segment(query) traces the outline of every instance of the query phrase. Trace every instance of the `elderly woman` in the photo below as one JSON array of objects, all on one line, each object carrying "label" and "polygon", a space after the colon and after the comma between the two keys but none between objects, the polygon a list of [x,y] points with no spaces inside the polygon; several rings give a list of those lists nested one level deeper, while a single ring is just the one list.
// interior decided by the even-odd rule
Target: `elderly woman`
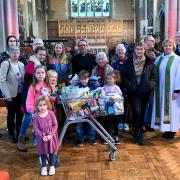
[{"label": "elderly woman", "polygon": [[[23,88],[24,74],[24,64],[18,61],[20,53],[20,51],[19,47],[15,46],[11,46],[9,49],[9,53],[10,57],[8,60],[2,62],[0,70],[0,87],[3,95],[6,102],[8,112],[7,115],[7,122],[9,137],[10,142],[12,143],[16,143],[17,139],[16,138],[19,134],[21,124],[23,115],[21,111],[21,97]],[[14,121],[16,115],[16,125],[15,125]],[[16,126],[16,136],[14,130]]]},{"label": "elderly woman", "polygon": [[146,108],[149,98],[150,95],[154,88],[156,84],[157,76],[157,71],[156,67],[145,55],[145,47],[143,43],[137,43],[135,46],[133,57],[129,58],[124,64],[124,70],[123,79],[124,85],[127,90],[127,93],[129,97],[129,100],[132,106],[133,120],[132,118],[133,123],[134,133],[134,139],[136,144],[143,145],[144,143],[142,129],[144,122],[144,117]]},{"label": "elderly woman", "polygon": [[155,128],[159,128],[161,132],[165,132],[162,137],[168,139],[173,139],[176,132],[179,130],[180,126],[180,57],[173,52],[176,48],[174,41],[173,41],[169,39],[163,42],[163,45],[164,53],[156,59],[155,63],[158,69],[159,75],[159,81],[155,92],[153,108],[152,119],[152,127]]},{"label": "elderly woman", "polygon": [[108,60],[106,54],[103,52],[99,52],[96,56],[96,61],[97,65],[92,71],[91,77],[92,76],[98,76],[99,78],[99,80],[100,86],[104,86],[105,84],[107,74],[114,71],[112,67],[108,64]]},{"label": "elderly woman", "polygon": [[127,59],[126,54],[126,49],[123,44],[118,44],[116,47],[116,55],[113,59],[111,65],[114,69],[115,70],[119,71],[120,72],[124,71],[123,70],[123,65],[126,59]]}]

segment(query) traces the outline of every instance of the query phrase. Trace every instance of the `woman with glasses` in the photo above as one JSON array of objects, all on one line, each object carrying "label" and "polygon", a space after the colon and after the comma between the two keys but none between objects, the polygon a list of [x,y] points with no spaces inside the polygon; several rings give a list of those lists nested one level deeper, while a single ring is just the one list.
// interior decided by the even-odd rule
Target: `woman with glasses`
[{"label": "woman with glasses", "polygon": [[[11,46],[17,46],[17,40],[15,36],[11,35],[12,36],[8,36],[7,39],[7,50],[4,52],[0,53],[0,63],[5,60],[9,59],[10,58],[10,54],[9,49]],[[25,54],[21,52],[20,53],[18,61],[22,62],[24,65],[27,63]]]}]

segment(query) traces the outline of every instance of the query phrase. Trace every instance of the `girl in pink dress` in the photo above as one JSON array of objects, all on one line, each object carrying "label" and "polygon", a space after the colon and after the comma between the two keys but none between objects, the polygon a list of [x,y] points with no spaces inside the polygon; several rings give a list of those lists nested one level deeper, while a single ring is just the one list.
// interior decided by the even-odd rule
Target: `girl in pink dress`
[{"label": "girl in pink dress", "polygon": [[46,96],[39,96],[36,100],[35,109],[35,113],[33,116],[33,125],[34,129],[37,139],[37,151],[40,156],[42,164],[41,165],[41,173],[42,177],[47,175],[47,170],[46,163],[47,155],[49,155],[49,164],[50,166],[49,171],[49,175],[54,175],[55,173],[55,169],[54,165],[55,161],[55,153],[57,152],[58,148],[58,138],[57,131],[58,125],[56,117],[53,111],[50,110],[52,107],[48,97]]}]

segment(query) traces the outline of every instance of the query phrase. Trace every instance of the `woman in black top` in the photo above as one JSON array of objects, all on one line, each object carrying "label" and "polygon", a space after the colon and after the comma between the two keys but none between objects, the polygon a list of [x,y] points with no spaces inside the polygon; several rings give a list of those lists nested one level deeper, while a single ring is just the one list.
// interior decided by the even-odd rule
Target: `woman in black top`
[{"label": "woman in black top", "polygon": [[134,138],[136,144],[143,145],[144,143],[142,131],[142,127],[144,122],[144,117],[146,108],[149,98],[150,95],[156,85],[157,77],[157,71],[156,67],[145,55],[145,48],[143,43],[136,43],[135,48],[133,56],[127,60],[124,64],[123,82],[129,97],[130,102],[132,106],[133,116]]}]

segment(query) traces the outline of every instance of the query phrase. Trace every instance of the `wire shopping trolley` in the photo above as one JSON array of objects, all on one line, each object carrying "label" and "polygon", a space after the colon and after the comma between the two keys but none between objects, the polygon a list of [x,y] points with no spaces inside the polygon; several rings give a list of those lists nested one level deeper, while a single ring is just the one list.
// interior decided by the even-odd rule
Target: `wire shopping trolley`
[{"label": "wire shopping trolley", "polygon": [[117,158],[117,154],[118,150],[115,146],[114,144],[114,140],[102,126],[96,119],[96,117],[102,116],[119,115],[124,113],[123,97],[119,96],[110,95],[108,96],[103,96],[103,98],[96,95],[96,97],[94,94],[101,90],[99,89],[95,91],[91,95],[86,92],[84,87],[83,91],[80,96],[76,94],[73,98],[72,96],[64,97],[60,96],[60,99],[64,109],[66,115],[66,119],[63,127],[59,136],[59,148],[61,147],[64,136],[69,125],[77,123],[87,123],[94,128],[94,129],[99,136],[107,142],[107,148],[110,152],[109,157],[110,160],[114,160]]}]

